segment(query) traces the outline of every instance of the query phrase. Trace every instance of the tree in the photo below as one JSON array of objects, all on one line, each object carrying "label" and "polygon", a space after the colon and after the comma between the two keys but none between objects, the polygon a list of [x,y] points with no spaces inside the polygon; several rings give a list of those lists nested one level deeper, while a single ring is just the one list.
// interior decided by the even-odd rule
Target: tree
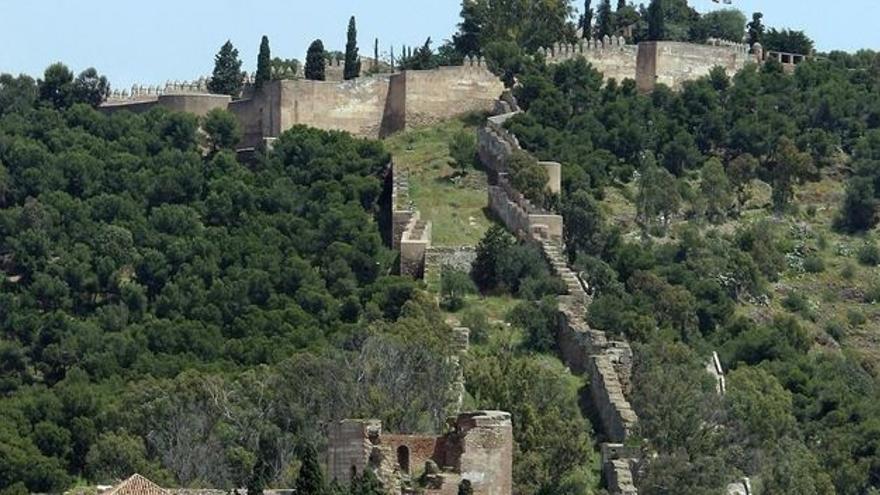
[{"label": "tree", "polygon": [[662,228],[667,227],[673,216],[680,208],[681,197],[675,177],[665,169],[656,166],[653,156],[648,156],[642,168],[640,175],[636,200],[637,206],[637,219],[644,228],[652,226],[660,217]]},{"label": "tree", "polygon": [[598,9],[597,16],[596,36],[600,39],[614,34],[614,22],[612,9],[610,0],[603,0]]},{"label": "tree", "polygon": [[222,46],[215,58],[215,64],[211,79],[208,83],[208,88],[212,93],[229,95],[235,98],[240,95],[243,85],[243,74],[241,70],[242,63],[239,57],[239,52],[228,39]]},{"label": "tree", "polygon": [[214,152],[224,149],[232,150],[241,141],[242,137],[241,127],[235,115],[228,111],[223,109],[215,108],[208,113],[205,117],[203,127],[208,136],[211,147]]},{"label": "tree", "polygon": [[529,154],[521,151],[517,151],[512,154],[507,163],[510,181],[514,188],[539,207],[545,207],[549,198],[549,193],[548,186],[549,178],[547,170],[539,164],[537,160]]},{"label": "tree", "polygon": [[663,0],[651,0],[647,13],[648,33],[648,41],[659,41],[665,39],[666,35],[665,18],[666,14],[664,10]]},{"label": "tree", "polygon": [[774,51],[807,55],[812,55],[814,48],[814,42],[803,31],[789,30],[787,29],[779,30],[772,28],[764,34],[762,45],[765,51]]},{"label": "tree", "polygon": [[295,487],[297,493],[313,494],[320,495],[326,491],[326,485],[316,450],[311,444],[307,444],[301,450],[299,456],[302,463]]},{"label": "tree", "polygon": [[325,80],[325,71],[326,57],[323,42],[319,39],[312,42],[308,49],[307,53],[305,69],[305,79],[312,80],[321,81]]},{"label": "tree", "polygon": [[465,296],[476,292],[476,287],[468,274],[460,271],[445,269],[441,276],[441,295],[443,306],[449,311],[455,312],[463,308]]},{"label": "tree", "polygon": [[429,36],[421,47],[417,48],[415,52],[411,52],[406,58],[401,59],[400,66],[403,69],[418,70],[426,70],[435,68],[439,65],[435,57],[431,47],[432,41]]},{"label": "tree", "polygon": [[67,108],[72,102],[72,93],[73,73],[64,64],[56,63],[51,65],[45,70],[43,79],[39,81],[39,99],[48,103],[57,109]]},{"label": "tree", "polygon": [[473,489],[470,481],[466,479],[460,482],[458,489],[458,495],[473,495]]},{"label": "tree", "polygon": [[74,103],[84,103],[96,108],[109,96],[110,90],[110,86],[106,77],[99,74],[95,68],[88,68],[79,74],[72,84],[72,97]]},{"label": "tree", "polygon": [[514,244],[514,240],[510,234],[508,234],[504,228],[498,225],[493,225],[486,233],[477,246],[476,257],[472,267],[472,277],[481,291],[486,292],[495,288],[498,284],[498,276],[497,267],[499,258],[504,255],[505,251]]},{"label": "tree", "polygon": [[840,214],[836,221],[836,226],[840,229],[853,233],[866,231],[874,226],[877,222],[876,214],[877,204],[874,181],[867,177],[857,176],[850,179],[847,184],[845,196]]},{"label": "tree", "polygon": [[374,44],[374,53],[372,70],[375,72],[379,71],[380,56],[379,51],[379,39],[375,37]]},{"label": "tree", "polygon": [[449,144],[450,155],[454,163],[455,168],[462,174],[466,173],[467,169],[473,165],[476,154],[476,139],[473,133],[463,129],[453,134]]},{"label": "tree", "polygon": [[357,36],[356,21],[353,15],[349,21],[347,35],[347,41],[345,50],[344,69],[344,79],[349,80],[354,79],[360,76],[361,68],[361,63],[358,51],[357,42]]},{"label": "tree", "polygon": [[272,79],[272,62],[268,37],[264,35],[261,41],[258,57],[254,83],[256,88],[260,89],[264,84]]},{"label": "tree", "polygon": [[721,39],[739,43],[743,41],[746,22],[746,18],[742,12],[736,9],[722,9],[703,14],[692,30],[691,37],[692,41],[704,41],[710,38]]},{"label": "tree", "polygon": [[459,26],[459,31],[453,39],[455,45],[462,55],[476,55],[491,42],[512,41],[529,53],[543,47],[548,47],[559,41],[573,42],[575,38],[574,26],[568,21],[574,12],[569,0],[515,0],[485,1],[462,0],[462,22]]},{"label": "tree", "polygon": [[749,153],[746,153],[738,156],[729,163],[727,174],[736,193],[737,201],[740,208],[744,207],[747,201],[750,199],[751,191],[750,185],[755,176],[759,164],[757,159]]},{"label": "tree", "polygon": [[627,7],[627,5],[626,0],[618,0],[617,3],[617,11],[619,11]]},{"label": "tree", "polygon": [[759,12],[754,12],[752,19],[747,25],[748,37],[748,43],[751,47],[757,43],[763,43],[763,38],[765,30],[765,27],[762,22],[763,14]]},{"label": "tree", "polygon": [[359,475],[356,475],[352,481],[350,491],[352,495],[387,495],[382,484],[373,471],[368,469]]},{"label": "tree", "polygon": [[585,0],[583,13],[581,15],[579,21],[579,26],[582,38],[587,39],[591,38],[592,34],[592,23],[594,12],[591,5],[592,0]]},{"label": "tree", "polygon": [[581,252],[592,255],[598,255],[602,253],[605,243],[605,223],[602,212],[597,202],[587,190],[577,190],[564,201],[562,212],[565,219],[564,228],[565,244],[569,251],[569,256],[573,257],[574,253]]},{"label": "tree", "polygon": [[732,202],[731,186],[722,164],[717,158],[711,158],[705,164],[702,170],[700,188],[707,205],[706,215],[709,221],[713,223],[721,223],[725,218]]},{"label": "tree", "polygon": [[733,420],[739,423],[740,434],[754,442],[765,445],[775,445],[779,440],[795,431],[796,421],[793,415],[793,403],[791,393],[784,389],[775,377],[762,369],[745,366],[733,371],[728,378],[728,392],[725,398]]},{"label": "tree", "polygon": [[777,212],[783,211],[790,202],[794,194],[794,185],[805,178],[810,173],[814,171],[812,157],[807,153],[799,151],[793,141],[786,137],[781,137],[776,147],[768,162],[769,173],[771,178],[773,205]]},{"label": "tree", "polygon": [[14,77],[9,74],[0,74],[0,116],[8,112],[24,112],[24,110],[32,107],[37,98],[37,86],[36,81],[30,77],[25,75],[21,75]]}]

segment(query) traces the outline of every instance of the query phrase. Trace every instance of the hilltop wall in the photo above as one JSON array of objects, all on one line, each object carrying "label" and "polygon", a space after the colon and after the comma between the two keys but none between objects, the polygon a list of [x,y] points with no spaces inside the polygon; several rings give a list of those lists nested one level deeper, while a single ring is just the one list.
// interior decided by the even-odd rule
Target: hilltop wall
[{"label": "hilltop wall", "polygon": [[[491,210],[505,225],[508,229],[520,237],[538,245],[555,275],[565,283],[567,295],[559,297],[557,340],[560,356],[574,372],[587,374],[589,378],[590,402],[600,421],[599,428],[606,440],[616,444],[628,441],[639,420],[627,397],[630,388],[633,354],[629,344],[623,340],[609,340],[605,333],[591,328],[585,318],[591,301],[589,287],[568,264],[564,252],[562,216],[550,214],[536,215],[530,214],[529,205],[507,180],[507,160],[514,151],[521,150],[518,140],[502,126],[514,113],[490,117],[486,124],[478,133],[478,154],[490,173],[489,201]],[[614,494],[638,494],[633,481],[632,466],[637,465],[636,458],[608,459],[603,468],[609,491]]]},{"label": "hilltop wall", "polygon": [[739,44],[719,44],[713,45],[663,41],[665,42],[643,42],[638,45],[636,80],[639,90],[647,92],[653,90],[656,84],[663,84],[675,90],[680,89],[684,82],[697,79],[709,74],[712,68],[720,66],[731,76],[745,67],[746,63],[757,61],[755,57],[749,54],[748,46]]},{"label": "hilltop wall", "polygon": [[485,66],[482,60],[467,60],[464,66],[446,67],[421,71],[405,71],[393,74],[380,74],[343,81],[283,80],[266,83],[261,90],[245,92],[251,96],[231,103],[228,96],[207,94],[198,84],[169,86],[185,88],[173,94],[159,94],[155,87],[144,90],[140,87],[133,88],[131,98],[125,91],[101,106],[107,112],[122,110],[142,112],[157,106],[204,115],[213,108],[227,108],[237,116],[244,130],[243,147],[257,146],[264,138],[277,136],[296,125],[305,125],[321,129],[345,131],[360,137],[380,138],[404,129],[432,124],[471,111],[491,111],[504,86]]},{"label": "hilltop wall", "polygon": [[747,62],[761,62],[762,53],[750,54],[748,45],[713,40],[706,44],[664,41],[660,42],[643,42],[636,45],[627,44],[623,38],[608,38],[584,40],[576,44],[557,44],[552,47],[538,50],[549,63],[558,63],[577,58],[582,58],[589,62],[608,79],[615,78],[618,82],[627,79],[636,80],[640,91],[652,91],[658,82],[674,89],[680,89],[683,83],[707,75],[714,66],[722,66],[730,76],[745,67]]}]

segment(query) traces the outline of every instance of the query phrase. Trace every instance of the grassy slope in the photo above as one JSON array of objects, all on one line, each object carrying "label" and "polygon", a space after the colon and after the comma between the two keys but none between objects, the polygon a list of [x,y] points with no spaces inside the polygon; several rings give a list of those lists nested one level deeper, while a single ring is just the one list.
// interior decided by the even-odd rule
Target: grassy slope
[{"label": "grassy slope", "polygon": [[[859,357],[864,367],[876,377],[880,377],[880,305],[865,302],[865,295],[872,287],[880,286],[880,268],[859,265],[857,257],[858,249],[866,243],[878,241],[877,229],[859,237],[836,233],[832,227],[844,195],[842,179],[833,175],[826,175],[818,182],[807,183],[798,188],[794,202],[800,211],[778,220],[778,232],[792,246],[803,245],[799,253],[791,252],[788,257],[789,266],[777,282],[770,285],[769,305],[742,302],[737,310],[759,320],[769,320],[776,314],[791,312],[783,303],[792,292],[807,299],[806,308],[796,312],[816,338],[818,347],[830,350],[842,349]],[[634,220],[636,211],[635,206],[626,197],[635,197],[635,184],[628,184],[623,189],[608,188],[602,205],[611,223],[621,227],[629,239],[639,238],[638,228]],[[764,184],[756,182],[753,188],[753,197],[740,219],[715,227],[731,234],[744,223],[770,217],[769,211],[761,206],[770,205],[769,188]],[[802,268],[802,262],[807,255],[818,256],[824,261],[824,271],[810,274]]]},{"label": "grassy slope", "polygon": [[485,208],[487,203],[486,176],[483,171],[472,169],[465,178],[457,183],[452,180],[454,170],[449,164],[451,160],[447,144],[455,132],[466,128],[470,131],[476,131],[473,127],[468,126],[461,120],[452,120],[433,127],[409,131],[393,136],[386,141],[386,146],[393,155],[396,166],[410,173],[410,197],[420,211],[423,218],[433,223],[433,244],[439,246],[476,245],[491,224]]}]

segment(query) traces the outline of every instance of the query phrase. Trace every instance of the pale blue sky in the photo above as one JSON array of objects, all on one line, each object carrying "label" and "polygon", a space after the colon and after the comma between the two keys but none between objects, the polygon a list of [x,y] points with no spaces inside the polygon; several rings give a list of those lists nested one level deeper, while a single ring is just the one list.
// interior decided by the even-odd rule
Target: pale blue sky
[{"label": "pale blue sky", "polygon": [[[114,88],[128,88],[132,83],[157,84],[170,80],[187,80],[211,73],[213,55],[228,37],[239,48],[246,70],[253,71],[260,36],[268,34],[274,56],[303,59],[308,43],[315,38],[322,38],[329,49],[344,47],[346,26],[349,15],[357,15],[361,52],[371,56],[373,38],[379,37],[383,53],[391,45],[420,45],[428,35],[437,41],[450,37],[458,22],[459,0],[215,0],[211,1],[161,0],[0,0],[0,72],[25,73],[38,77],[51,62],[63,61],[76,71],[93,66],[109,77]],[[733,4],[749,15],[757,9],[765,13],[765,24],[806,30],[816,41],[820,50],[869,48],[880,49],[880,31],[874,28],[880,17],[880,0],[844,0],[836,2],[821,0],[733,0]],[[691,0],[691,5],[702,11],[720,7],[709,0]]]}]

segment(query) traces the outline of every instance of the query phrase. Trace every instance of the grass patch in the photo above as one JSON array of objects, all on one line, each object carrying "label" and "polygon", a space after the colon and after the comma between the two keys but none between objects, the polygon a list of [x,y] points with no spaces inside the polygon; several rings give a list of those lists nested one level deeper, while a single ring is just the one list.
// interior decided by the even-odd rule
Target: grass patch
[{"label": "grass patch", "polygon": [[491,225],[491,221],[487,215],[487,181],[485,172],[476,168],[469,169],[465,177],[455,178],[455,171],[450,165],[449,142],[457,131],[466,130],[476,132],[476,128],[465,124],[462,120],[452,120],[428,128],[413,130],[398,134],[386,140],[386,146],[393,156],[396,167],[409,173],[410,181],[410,198],[420,211],[423,219],[433,222],[433,244],[439,246],[476,245]]}]

